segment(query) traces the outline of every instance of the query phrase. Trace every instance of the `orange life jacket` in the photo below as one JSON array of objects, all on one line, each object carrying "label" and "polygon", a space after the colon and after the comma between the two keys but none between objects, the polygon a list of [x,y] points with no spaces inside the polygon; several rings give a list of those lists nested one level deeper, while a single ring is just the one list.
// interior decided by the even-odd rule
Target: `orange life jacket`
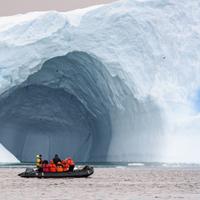
[{"label": "orange life jacket", "polygon": [[57,172],[63,172],[63,167],[61,162],[58,162],[56,168]]}]

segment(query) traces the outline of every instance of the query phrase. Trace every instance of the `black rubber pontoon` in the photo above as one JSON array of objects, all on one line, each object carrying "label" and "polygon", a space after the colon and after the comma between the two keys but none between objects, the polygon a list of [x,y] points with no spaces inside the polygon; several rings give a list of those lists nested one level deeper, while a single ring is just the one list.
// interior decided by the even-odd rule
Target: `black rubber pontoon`
[{"label": "black rubber pontoon", "polygon": [[17,175],[21,176],[19,177],[30,178],[68,178],[66,177],[73,178],[79,178],[88,177],[94,173],[94,171],[93,167],[87,166],[83,167],[85,168],[79,169],[75,169],[74,171],[70,172],[38,172],[33,168],[28,168],[23,172]]}]

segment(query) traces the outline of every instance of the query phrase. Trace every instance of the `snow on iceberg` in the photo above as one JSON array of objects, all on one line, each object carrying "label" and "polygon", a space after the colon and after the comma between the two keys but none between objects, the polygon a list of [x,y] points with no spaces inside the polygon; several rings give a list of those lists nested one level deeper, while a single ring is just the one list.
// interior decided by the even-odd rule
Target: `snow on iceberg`
[{"label": "snow on iceberg", "polygon": [[[200,84],[200,53],[199,49],[200,29],[199,21],[200,17],[199,9],[200,5],[197,0],[176,2],[175,0],[157,1],[122,0],[114,3],[88,9],[61,13],[53,11],[47,12],[38,12],[0,18],[0,142],[21,161],[33,161],[36,153],[42,153],[46,158],[50,158],[55,152],[64,157],[67,153],[80,161],[127,161],[131,162],[154,161],[184,161],[196,162],[200,161],[193,153],[200,149],[195,141],[200,137],[198,133],[199,111],[198,103],[195,98],[199,92]],[[182,148],[186,144],[192,150],[186,153]],[[185,138],[183,143],[180,138]]]}]

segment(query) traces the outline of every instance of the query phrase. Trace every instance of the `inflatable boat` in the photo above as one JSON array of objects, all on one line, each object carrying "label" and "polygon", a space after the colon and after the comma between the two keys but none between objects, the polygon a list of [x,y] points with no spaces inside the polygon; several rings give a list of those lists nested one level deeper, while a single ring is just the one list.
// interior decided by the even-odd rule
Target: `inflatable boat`
[{"label": "inflatable boat", "polygon": [[28,168],[23,172],[19,174],[17,174],[21,177],[28,178],[68,178],[66,177],[73,178],[79,178],[88,177],[94,173],[94,171],[93,167],[87,166],[86,166],[81,169],[74,169],[76,170],[69,172],[71,171],[65,172],[38,172],[36,169],[32,168]]}]

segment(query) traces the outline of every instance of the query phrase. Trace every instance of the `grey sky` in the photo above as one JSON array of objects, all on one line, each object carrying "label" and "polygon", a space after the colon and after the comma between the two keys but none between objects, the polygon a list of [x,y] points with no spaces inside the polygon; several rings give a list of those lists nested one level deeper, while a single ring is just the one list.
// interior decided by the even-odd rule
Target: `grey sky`
[{"label": "grey sky", "polygon": [[115,1],[116,0],[0,0],[0,16],[5,16],[34,11],[54,10],[62,11],[73,10],[71,9],[81,8],[93,5],[107,3]]}]

